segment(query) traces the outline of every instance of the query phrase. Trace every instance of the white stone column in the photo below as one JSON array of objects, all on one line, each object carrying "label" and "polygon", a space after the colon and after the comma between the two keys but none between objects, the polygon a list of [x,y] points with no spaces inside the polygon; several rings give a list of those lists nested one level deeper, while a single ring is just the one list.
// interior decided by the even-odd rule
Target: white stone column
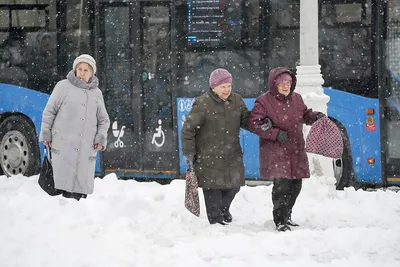
[{"label": "white stone column", "polygon": [[[300,66],[297,66],[297,81],[296,92],[301,94],[307,106],[315,111],[320,111],[327,115],[327,104],[330,98],[323,92],[322,85],[324,81],[320,70],[319,59],[318,32],[318,0],[300,0]],[[333,165],[331,159],[313,154],[308,154],[309,158],[311,175],[319,176],[323,175],[326,176],[333,177]],[[305,127],[304,133],[306,137],[310,128],[311,127]]]}]

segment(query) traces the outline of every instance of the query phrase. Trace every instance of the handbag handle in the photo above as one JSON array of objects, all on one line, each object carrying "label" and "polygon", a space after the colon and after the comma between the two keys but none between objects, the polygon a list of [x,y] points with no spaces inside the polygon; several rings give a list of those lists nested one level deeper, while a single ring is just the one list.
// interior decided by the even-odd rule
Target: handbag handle
[{"label": "handbag handle", "polygon": [[[51,161],[52,156],[51,155],[51,148],[48,148],[49,152],[49,158]],[[44,156],[47,152],[46,146],[45,145],[44,150]]]},{"label": "handbag handle", "polygon": [[187,171],[193,170],[192,169],[192,162],[190,160],[186,159],[186,163]]}]

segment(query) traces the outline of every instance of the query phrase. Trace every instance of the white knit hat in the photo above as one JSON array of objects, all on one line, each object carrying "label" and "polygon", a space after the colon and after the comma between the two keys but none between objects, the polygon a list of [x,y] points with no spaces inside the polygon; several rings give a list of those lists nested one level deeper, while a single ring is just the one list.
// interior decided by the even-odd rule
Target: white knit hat
[{"label": "white knit hat", "polygon": [[92,68],[94,73],[92,74],[96,74],[96,70],[97,70],[96,66],[96,62],[94,58],[91,56],[87,54],[82,54],[75,59],[73,63],[73,70],[76,71],[76,68],[79,63],[85,63],[89,64]]}]

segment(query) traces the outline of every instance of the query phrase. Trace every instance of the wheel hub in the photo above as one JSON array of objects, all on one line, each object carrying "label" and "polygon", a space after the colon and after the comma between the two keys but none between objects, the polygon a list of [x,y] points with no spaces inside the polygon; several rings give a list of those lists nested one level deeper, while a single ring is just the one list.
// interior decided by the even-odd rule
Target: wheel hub
[{"label": "wheel hub", "polygon": [[28,147],[26,139],[21,132],[17,131],[8,131],[2,139],[0,143],[0,160],[1,166],[6,175],[8,176],[20,174],[24,174],[26,172],[28,165]]},{"label": "wheel hub", "polygon": [[334,177],[336,178],[337,182],[338,183],[339,183],[342,177],[343,171],[343,163],[342,158],[338,158],[333,160],[333,165]]}]

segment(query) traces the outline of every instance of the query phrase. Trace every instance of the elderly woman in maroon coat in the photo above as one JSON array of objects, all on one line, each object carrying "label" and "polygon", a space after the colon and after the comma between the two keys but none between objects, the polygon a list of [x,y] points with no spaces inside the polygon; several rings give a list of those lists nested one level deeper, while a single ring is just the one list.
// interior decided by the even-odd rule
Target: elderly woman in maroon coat
[{"label": "elderly woman in maroon coat", "polygon": [[[305,141],[303,135],[303,123],[310,125],[320,118],[326,116],[322,113],[318,112],[314,112],[305,105],[300,94],[294,92],[296,85],[296,76],[286,68],[274,68],[269,75],[269,90],[265,93],[256,99],[255,105],[249,118],[249,129],[260,137],[259,148],[260,173],[263,178],[273,178],[273,188],[272,192],[273,208],[273,217],[278,231],[283,231],[290,230],[290,226],[299,226],[291,220],[292,209],[301,190],[302,184],[302,179],[310,177],[309,165],[305,147]],[[265,122],[270,120],[270,126],[265,128]]]}]

